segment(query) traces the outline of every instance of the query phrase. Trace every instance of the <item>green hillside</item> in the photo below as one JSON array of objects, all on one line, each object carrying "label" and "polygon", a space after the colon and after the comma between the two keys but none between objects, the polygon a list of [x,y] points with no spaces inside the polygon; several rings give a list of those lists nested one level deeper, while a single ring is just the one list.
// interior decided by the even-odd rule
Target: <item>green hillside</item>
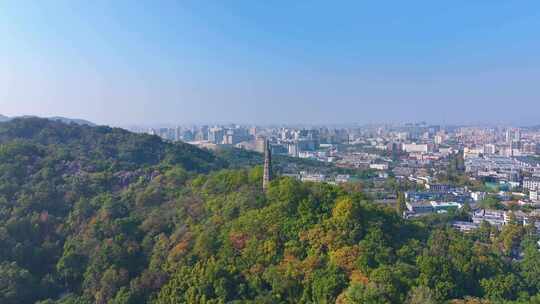
[{"label": "green hillside", "polygon": [[[211,153],[188,145],[167,143],[154,136],[134,134],[120,129],[71,125],[39,119],[17,119],[0,125],[0,303],[82,304],[189,303],[445,303],[456,298],[457,303],[540,303],[536,295],[540,290],[540,254],[536,244],[537,238],[531,227],[511,223],[500,232],[486,225],[474,233],[465,235],[453,230],[442,217],[424,221],[408,221],[399,217],[394,209],[376,206],[361,193],[325,184],[301,183],[289,178],[276,178],[266,194],[261,191],[262,168],[226,169],[234,166]],[[523,256],[516,255],[523,248]]]}]

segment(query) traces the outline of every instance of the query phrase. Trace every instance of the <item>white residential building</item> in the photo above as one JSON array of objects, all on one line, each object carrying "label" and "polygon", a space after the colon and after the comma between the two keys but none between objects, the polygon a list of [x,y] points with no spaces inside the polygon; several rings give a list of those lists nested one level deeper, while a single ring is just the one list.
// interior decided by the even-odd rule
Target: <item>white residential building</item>
[{"label": "white residential building", "polygon": [[410,153],[426,153],[430,151],[430,145],[426,144],[419,144],[414,143],[410,144],[403,144],[402,147],[403,151]]},{"label": "white residential building", "polygon": [[540,190],[540,177],[532,177],[530,178],[525,178],[523,181],[523,188],[526,189],[534,191],[539,190]]}]

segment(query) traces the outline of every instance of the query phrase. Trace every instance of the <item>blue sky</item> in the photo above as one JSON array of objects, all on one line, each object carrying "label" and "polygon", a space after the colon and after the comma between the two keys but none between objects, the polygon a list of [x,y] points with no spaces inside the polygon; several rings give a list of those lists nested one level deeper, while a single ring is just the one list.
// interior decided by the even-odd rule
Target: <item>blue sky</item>
[{"label": "blue sky", "polygon": [[443,123],[499,123],[532,124],[540,122],[540,1],[464,0],[438,1],[76,1],[0,1],[0,114],[11,115],[32,114],[46,116],[59,115],[84,118],[106,124],[209,122],[348,123],[429,121]]}]

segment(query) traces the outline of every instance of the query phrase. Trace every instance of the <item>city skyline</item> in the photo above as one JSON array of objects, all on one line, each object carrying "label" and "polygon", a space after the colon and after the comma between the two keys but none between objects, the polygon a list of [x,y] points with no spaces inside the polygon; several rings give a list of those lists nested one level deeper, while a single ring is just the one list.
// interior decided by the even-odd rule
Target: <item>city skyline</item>
[{"label": "city skyline", "polygon": [[101,124],[124,125],[143,123],[198,123],[207,122],[331,124],[424,121],[447,124],[470,124],[487,123],[529,125],[537,123],[536,113],[540,111],[540,93],[535,86],[540,80],[540,43],[535,29],[540,28],[540,3],[533,1],[507,3],[454,1],[450,4],[416,0],[405,3],[362,3],[347,1],[332,5],[323,2],[266,4],[241,1],[231,5],[211,1],[174,3],[165,1],[160,5],[123,1],[86,3],[75,1],[44,2],[32,1],[7,1],[0,4],[0,30],[3,40],[0,50],[0,64],[4,67],[0,73],[0,113],[10,116],[27,115],[78,117]]},{"label": "city skyline", "polygon": [[32,114],[28,114],[9,116],[0,113],[0,122],[17,118],[28,118],[30,117],[43,118],[68,122],[75,122],[80,124],[99,125],[129,129],[175,128],[178,127],[217,126],[221,127],[232,126],[252,127],[275,128],[298,128],[302,129],[319,128],[339,129],[373,127],[397,127],[411,125],[419,125],[449,127],[466,127],[505,128],[540,128],[540,122],[526,124],[495,122],[453,123],[446,123],[434,121],[404,121],[400,122],[384,121],[362,122],[326,122],[311,123],[293,122],[289,123],[285,122],[268,122],[264,123],[231,121],[215,121],[189,122],[183,121],[169,122],[165,121],[161,122],[143,121],[139,122],[122,124],[118,123],[100,123],[83,117],[73,116],[72,117],[59,115],[49,116],[43,116]]},{"label": "city skyline", "polygon": [[129,129],[144,128],[142,129],[163,128],[170,128],[196,126],[229,126],[281,128],[303,128],[307,129],[314,128],[327,128],[331,129],[372,127],[381,126],[393,126],[420,125],[448,127],[475,127],[498,128],[533,128],[540,127],[540,122],[524,123],[523,124],[510,122],[462,122],[464,123],[453,122],[447,123],[439,121],[428,121],[424,120],[414,121],[393,121],[345,122],[317,122],[313,123],[295,122],[254,122],[232,121],[225,120],[219,121],[202,121],[198,122],[186,121],[143,121],[131,123],[101,123],[84,117],[55,115],[45,116],[34,114],[26,114],[10,116],[0,113],[0,122],[12,119],[33,117],[92,125],[99,125]]}]

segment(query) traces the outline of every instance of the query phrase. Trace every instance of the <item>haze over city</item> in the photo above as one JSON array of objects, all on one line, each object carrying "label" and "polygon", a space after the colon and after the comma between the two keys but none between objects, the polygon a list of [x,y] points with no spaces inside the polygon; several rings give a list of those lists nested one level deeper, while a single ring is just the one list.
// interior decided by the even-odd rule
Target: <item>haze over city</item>
[{"label": "haze over city", "polygon": [[0,4],[0,114],[11,116],[25,115],[81,117],[100,124],[119,125],[157,123],[235,122],[240,123],[357,123],[427,121],[433,123],[495,123],[521,125],[535,124],[540,110],[540,67],[538,30],[540,26],[540,1],[421,1],[344,1],[337,3],[318,1],[282,2],[242,1],[227,4],[221,1],[163,1],[159,4],[128,1],[8,1]]}]

